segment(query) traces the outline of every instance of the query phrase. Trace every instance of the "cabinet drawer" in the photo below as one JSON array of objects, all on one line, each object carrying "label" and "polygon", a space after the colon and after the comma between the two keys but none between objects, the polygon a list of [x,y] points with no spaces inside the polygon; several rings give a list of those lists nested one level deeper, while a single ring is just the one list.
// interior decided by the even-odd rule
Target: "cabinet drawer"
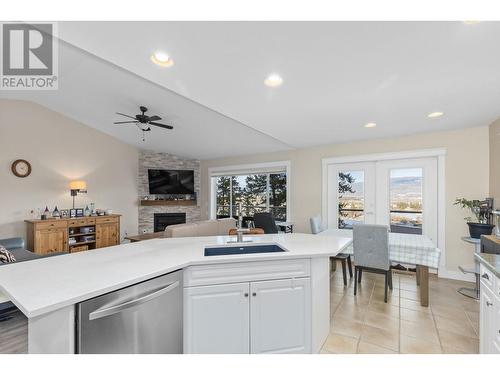
[{"label": "cabinet drawer", "polygon": [[118,223],[118,217],[99,217],[95,219],[96,224],[113,223]]},{"label": "cabinet drawer", "polygon": [[480,277],[481,283],[487,287],[493,292],[495,287],[494,283],[495,279],[495,275],[488,269],[482,264],[480,266]]},{"label": "cabinet drawer", "polygon": [[70,227],[74,227],[88,225],[95,225],[95,218],[75,218],[68,221],[68,226]]},{"label": "cabinet drawer", "polygon": [[268,261],[256,261],[208,265],[192,266],[184,270],[184,287],[195,286],[209,285],[266,280],[306,277],[310,276],[310,259],[295,259],[290,260]]},{"label": "cabinet drawer", "polygon": [[66,221],[49,221],[47,222],[40,222],[36,224],[36,229],[34,230],[56,229],[57,228],[65,228],[68,226],[67,225]]}]

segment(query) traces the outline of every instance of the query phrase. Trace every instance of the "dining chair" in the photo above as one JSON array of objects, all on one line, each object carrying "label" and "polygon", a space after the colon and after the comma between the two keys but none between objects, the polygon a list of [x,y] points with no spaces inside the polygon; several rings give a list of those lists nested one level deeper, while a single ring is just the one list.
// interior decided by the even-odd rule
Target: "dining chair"
[{"label": "dining chair", "polygon": [[389,246],[388,241],[389,227],[385,225],[355,224],[353,227],[353,254],[356,261],[355,266],[355,276],[354,295],[357,295],[357,284],[361,282],[363,271],[382,274],[385,274],[384,293],[384,302],[387,302],[387,298],[388,288],[393,289],[391,266],[389,256]]},{"label": "dining chair", "polygon": [[[343,281],[345,286],[347,286],[347,277],[346,262],[348,269],[350,278],[354,277],[353,276],[351,257],[350,254],[340,253],[333,257],[329,258],[335,262],[338,260],[341,262],[343,275]],[[320,216],[315,216],[310,218],[310,222],[311,230],[312,234],[317,234],[325,230],[323,223],[322,225],[322,220]]]},{"label": "dining chair", "polygon": [[275,222],[274,216],[269,212],[261,212],[259,213],[255,213],[253,218],[254,222],[255,228],[262,228],[266,234],[274,234],[278,233],[278,229]]}]

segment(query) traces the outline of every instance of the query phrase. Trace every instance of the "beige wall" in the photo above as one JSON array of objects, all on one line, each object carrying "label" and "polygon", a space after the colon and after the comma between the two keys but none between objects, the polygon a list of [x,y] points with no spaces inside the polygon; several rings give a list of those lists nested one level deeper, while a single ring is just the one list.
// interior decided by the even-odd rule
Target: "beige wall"
[{"label": "beige wall", "polygon": [[472,247],[462,242],[459,238],[467,234],[467,227],[463,219],[465,212],[453,205],[454,198],[463,196],[477,199],[487,197],[489,192],[489,134],[488,127],[478,127],[454,131],[430,133],[399,138],[383,139],[345,144],[332,145],[284,152],[217,160],[202,161],[202,187],[201,204],[203,218],[208,216],[208,167],[285,160],[291,160],[291,214],[297,230],[301,232],[309,232],[309,217],[321,213],[321,193],[322,183],[321,158],[328,157],[434,148],[443,148],[447,149],[446,164],[446,261],[448,271],[456,271],[459,264],[472,264]]},{"label": "beige wall", "polygon": [[[137,196],[138,150],[132,146],[122,143],[114,138],[31,102],[8,100],[0,100],[0,238],[16,236],[25,236],[25,227],[23,220],[30,217],[30,210],[47,206],[52,210],[56,204],[59,208],[70,208],[72,203],[68,186],[69,180],[80,179],[87,181],[88,194],[77,196],[77,207],[94,201],[97,208],[109,208],[122,215],[122,238],[126,230],[130,234],[137,233],[138,217]],[[13,175],[10,168],[13,161],[20,158],[28,160],[32,166],[32,174],[26,178],[19,178]]]},{"label": "beige wall", "polygon": [[494,198],[494,204],[495,208],[500,209],[500,119],[491,124],[489,128],[490,146],[490,196]]}]

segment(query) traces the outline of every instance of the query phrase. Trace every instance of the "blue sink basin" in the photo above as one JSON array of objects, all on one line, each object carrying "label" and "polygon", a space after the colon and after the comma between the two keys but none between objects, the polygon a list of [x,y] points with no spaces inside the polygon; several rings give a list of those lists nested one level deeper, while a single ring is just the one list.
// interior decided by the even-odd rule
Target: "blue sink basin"
[{"label": "blue sink basin", "polygon": [[265,253],[282,252],[286,251],[279,246],[274,244],[267,244],[263,245],[257,245],[239,246],[235,246],[215,247],[205,248],[204,256],[230,255],[253,254],[258,253]]}]

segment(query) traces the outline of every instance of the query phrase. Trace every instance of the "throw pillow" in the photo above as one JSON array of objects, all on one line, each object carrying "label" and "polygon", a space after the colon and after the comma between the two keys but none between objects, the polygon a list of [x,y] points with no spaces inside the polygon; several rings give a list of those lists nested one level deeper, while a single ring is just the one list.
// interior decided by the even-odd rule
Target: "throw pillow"
[{"label": "throw pillow", "polygon": [[3,263],[12,263],[16,261],[16,260],[13,254],[3,246],[1,244],[0,247],[0,262]]}]

